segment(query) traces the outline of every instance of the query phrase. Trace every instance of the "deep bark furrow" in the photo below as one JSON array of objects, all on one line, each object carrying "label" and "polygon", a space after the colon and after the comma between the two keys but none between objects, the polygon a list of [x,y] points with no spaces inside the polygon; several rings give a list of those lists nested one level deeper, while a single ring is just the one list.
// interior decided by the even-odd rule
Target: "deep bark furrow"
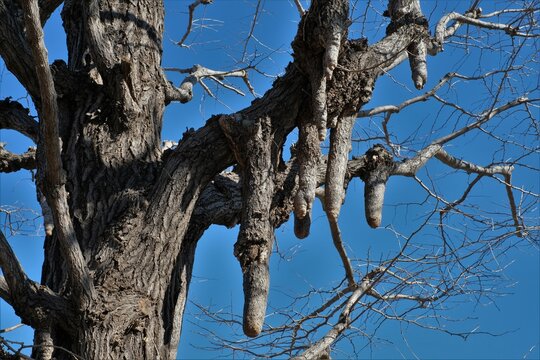
[{"label": "deep bark furrow", "polygon": [[[401,33],[371,49],[362,41],[347,41],[348,0],[313,1],[312,8],[302,21],[312,25],[301,27],[293,46],[295,60],[264,96],[233,116],[241,122],[240,128],[258,129],[246,138],[236,133],[248,143],[235,155],[215,117],[199,130],[187,133],[176,149],[162,156],[160,135],[165,99],[162,89],[161,46],[163,27],[163,4],[154,0],[137,2],[93,1],[83,3],[67,0],[62,13],[68,41],[68,64],[55,63],[52,70],[59,95],[59,129],[63,144],[62,161],[66,171],[69,211],[85,259],[92,273],[98,294],[94,302],[74,320],[79,332],[68,332],[58,323],[50,324],[52,342],[89,359],[173,359],[178,344],[197,240],[214,220],[229,227],[241,222],[241,232],[236,249],[245,274],[247,333],[254,335],[260,331],[265,311],[269,280],[268,261],[272,248],[274,228],[286,221],[292,209],[297,188],[308,214],[318,185],[324,182],[324,162],[320,155],[318,129],[312,117],[317,86],[310,78],[311,67],[328,82],[317,109],[327,109],[335,118],[345,110],[353,112],[369,99],[376,75],[383,71],[378,67],[393,64],[396,54],[404,51],[420,30],[400,28]],[[43,282],[60,294],[70,294],[72,290],[59,249],[57,231],[46,237]],[[296,126],[300,126],[297,163],[279,164],[283,145],[288,135]],[[243,167],[243,196],[238,191],[239,184],[215,176],[236,161]],[[12,62],[9,66],[32,94],[33,80],[31,59],[26,59],[20,70]],[[346,186],[354,169],[339,175],[341,187]],[[1,55],[14,57],[15,50],[0,44]],[[2,22],[0,26],[21,29],[18,23]],[[70,358],[66,353],[54,350],[54,356],[60,359]],[[91,36],[86,31],[89,27],[99,27]],[[346,158],[346,151],[339,151],[340,160]],[[304,215],[304,233],[309,215]],[[300,38],[307,33],[313,38]]]},{"label": "deep bark furrow", "polygon": [[378,144],[366,152],[366,162],[365,167],[360,175],[365,184],[364,189],[364,194],[365,216],[367,223],[373,228],[380,226],[382,219],[382,213],[387,180],[392,173],[394,166],[391,155],[382,145]]}]

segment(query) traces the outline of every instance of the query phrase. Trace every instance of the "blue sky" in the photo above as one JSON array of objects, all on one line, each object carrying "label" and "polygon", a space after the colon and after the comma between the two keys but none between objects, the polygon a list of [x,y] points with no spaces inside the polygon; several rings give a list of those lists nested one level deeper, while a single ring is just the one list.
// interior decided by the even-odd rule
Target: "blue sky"
[{"label": "blue sky", "polygon": [[[476,335],[464,340],[455,336],[389,321],[377,328],[376,339],[370,344],[362,337],[355,338],[353,344],[343,341],[335,348],[334,358],[342,358],[351,354],[354,345],[362,357],[381,359],[407,358],[440,359],[532,359],[540,357],[539,345],[540,261],[538,248],[517,239],[508,239],[514,246],[506,253],[497,255],[500,266],[505,268],[500,287],[504,296],[479,299],[465,298],[447,303],[449,310],[443,315],[456,320],[443,323],[450,329],[485,331],[505,336]],[[166,1],[166,19],[163,66],[184,68],[199,64],[216,70],[240,67],[244,46],[256,6],[256,1],[216,0],[214,5],[197,8],[195,27],[186,42],[190,48],[179,48],[173,44],[185,31],[188,1]],[[238,230],[213,226],[199,243],[179,354],[181,358],[204,358],[226,356],[222,351],[207,351],[209,336],[200,334],[205,319],[198,314],[197,304],[240,315],[242,310],[241,271],[232,251]],[[294,237],[291,222],[276,230],[276,240],[281,256],[274,254],[271,266],[271,287],[269,313],[288,304],[291,296],[300,295],[311,289],[329,289],[341,281],[343,273],[339,258],[333,247],[328,226],[318,203],[313,216],[311,236],[301,242]],[[339,223],[351,258],[376,258],[399,250],[400,239],[395,234],[412,232],[434,205],[429,201],[420,205],[427,195],[413,179],[395,177],[389,181],[381,229],[371,229],[365,224],[363,212],[363,184],[357,180],[350,185]],[[42,228],[30,173],[24,171],[14,174],[0,174],[0,204],[23,209],[13,214],[12,218],[26,219],[9,240],[31,279],[39,280],[42,260]],[[247,58],[256,52],[259,69],[267,74],[279,75],[290,60],[290,44],[295,34],[299,16],[291,0],[267,0],[262,2],[262,13],[247,47]],[[418,150],[435,138],[465,124],[469,120],[431,100],[411,107],[393,116],[389,127],[397,139],[413,150]],[[213,88],[220,101],[211,100],[197,85],[193,100],[187,104],[171,104],[166,110],[163,131],[163,139],[178,140],[187,127],[200,127],[212,114],[236,111],[250,104],[252,96],[243,97],[222,89]],[[453,71],[472,76],[504,66],[510,46],[501,32],[502,51],[479,50],[472,41],[469,51],[447,45],[446,51],[428,60],[429,79],[425,89],[431,89],[446,72]],[[509,146],[504,148],[480,133],[472,134],[449,144],[447,149],[451,154],[481,164],[515,158],[518,150]],[[419,93],[411,83],[408,64],[404,63],[377,82],[372,102],[367,107],[398,103]],[[451,201],[460,197],[472,177],[452,171],[433,160],[419,176]],[[491,179],[483,179],[471,195],[467,204],[485,212],[509,212],[504,186]],[[457,82],[443,96],[476,111],[487,103],[489,84]],[[380,140],[362,141],[368,137],[381,136],[381,118],[357,120],[352,155],[360,155]],[[65,58],[65,38],[57,11],[45,28],[50,61]],[[528,142],[536,147],[538,139],[521,136],[519,121],[521,113],[513,113],[494,120],[491,130],[512,140]],[[370,10],[365,25],[358,21],[351,28],[351,37],[366,35],[372,44],[384,35],[385,24],[381,24],[375,12]],[[26,104],[26,94],[0,62],[0,99],[9,96]],[[424,1],[424,12],[435,21],[443,12],[467,10],[469,2],[442,2]],[[536,193],[540,191],[538,173],[518,167],[513,177],[514,184]],[[31,145],[28,140],[10,131],[2,130],[0,136],[10,150],[22,153]],[[20,322],[7,305],[0,301],[0,329]],[[523,89],[534,89],[538,80],[537,72],[532,78],[515,78],[512,84],[517,94]],[[263,94],[274,80],[253,72],[251,79],[256,92]],[[24,327],[8,334],[12,340],[31,342],[31,329]],[[437,241],[438,234],[434,227],[426,229],[418,241]],[[210,325],[204,325],[225,336],[232,335],[233,329]],[[457,230],[448,232],[459,238],[462,219],[457,217],[452,223]],[[537,154],[524,160],[538,169],[540,162]],[[535,55],[535,49],[524,49],[519,56],[523,59]],[[183,77],[172,73],[170,79],[177,85]],[[524,204],[534,203],[535,199],[524,197]],[[354,264],[362,271],[364,265],[359,261]],[[538,216],[538,210],[534,207],[530,215]],[[374,7],[380,7],[381,1],[373,1]],[[494,4],[485,2],[485,11]],[[6,222],[5,215],[0,213],[2,224]],[[471,28],[471,35],[482,35]],[[405,147],[402,154],[410,155]],[[313,298],[312,306],[320,300]],[[239,81],[237,85],[247,92]]]}]

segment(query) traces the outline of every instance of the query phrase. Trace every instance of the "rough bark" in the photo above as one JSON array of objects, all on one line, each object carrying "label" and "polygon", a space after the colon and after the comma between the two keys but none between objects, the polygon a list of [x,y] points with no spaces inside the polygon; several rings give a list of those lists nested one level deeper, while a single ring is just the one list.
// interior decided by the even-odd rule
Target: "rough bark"
[{"label": "rough bark", "polygon": [[[333,126],[332,152],[328,164],[333,213],[338,211],[347,181],[366,164],[362,158],[347,169],[348,143],[356,111],[369,100],[376,77],[386,68],[394,66],[405,50],[426,29],[405,23],[379,43],[369,48],[364,40],[347,40],[348,0],[316,0],[304,16],[293,44],[294,60],[263,97],[254,101],[251,106],[231,116],[236,125],[226,129],[220,121],[224,116],[213,117],[199,130],[186,132],[176,149],[162,152],[160,135],[164,108],[173,98],[170,84],[164,81],[161,61],[163,25],[163,2],[152,0],[131,2],[91,0],[85,2],[65,1],[62,16],[67,36],[68,62],[55,61],[49,68],[39,37],[39,26],[58,5],[57,1],[42,1],[38,13],[35,0],[30,2],[32,15],[25,32],[18,1],[0,0],[0,53],[8,68],[30,92],[40,116],[40,128],[18,107],[8,102],[0,102],[0,127],[14,128],[37,141],[38,191],[44,195],[53,213],[55,228],[47,228],[42,283],[48,287],[40,296],[49,296],[70,309],[69,322],[54,316],[54,307],[44,314],[47,321],[33,323],[32,316],[19,311],[29,304],[14,301],[16,294],[34,301],[29,287],[20,289],[16,283],[27,283],[10,257],[0,259],[1,268],[13,267],[15,277],[6,276],[7,286],[0,286],[0,296],[12,302],[20,315],[39,330],[35,341],[62,347],[87,359],[175,359],[197,241],[211,223],[242,226],[235,251],[243,270],[245,295],[244,330],[250,336],[258,335],[263,324],[269,285],[268,261],[272,250],[274,228],[286,221],[294,206],[296,219],[295,231],[300,238],[309,235],[310,214],[316,187],[325,182],[326,163],[320,154],[319,131]],[[296,157],[288,164],[281,162],[281,150],[288,134],[297,126],[301,128]],[[219,176],[222,171],[236,162],[241,179]],[[52,357],[69,360],[72,356],[56,347]],[[90,285],[86,300],[81,302],[87,268]],[[190,100],[190,94],[182,93],[178,99]],[[332,119],[327,125],[324,112]]]},{"label": "rough bark", "polygon": [[373,228],[380,226],[382,219],[382,210],[384,202],[384,196],[386,188],[386,183],[393,170],[394,166],[391,155],[382,145],[377,144],[366,152],[366,163],[360,177],[365,182],[364,193],[365,215],[367,223]]},{"label": "rough bark", "polygon": [[271,202],[274,191],[274,170],[276,163],[276,152],[273,145],[272,125],[270,118],[265,117],[250,121],[240,121],[239,139],[238,151],[244,156],[240,162],[242,169],[242,212],[240,230],[234,249],[234,253],[240,263],[243,275],[244,295],[244,316],[243,327],[246,335],[254,337],[260,333],[264,320],[266,309],[269,286],[269,262],[274,240],[274,230],[270,221],[270,214]]},{"label": "rough bark", "polygon": [[[298,159],[300,166],[299,175],[300,179],[299,190],[295,200],[295,215],[297,224],[303,223],[302,227],[306,228],[309,220],[301,221],[305,217],[310,215],[315,196],[316,178],[316,170],[318,166],[320,157],[320,146],[317,140],[324,141],[326,132],[328,111],[327,94],[327,81],[331,79],[338,60],[343,39],[347,38],[348,18],[348,0],[333,1],[315,0],[311,5],[307,13],[303,16],[299,25],[300,31],[292,44],[297,63],[308,76],[310,81],[312,98],[311,115],[301,118],[299,122],[299,154]],[[308,231],[301,231],[299,235],[304,236]]]},{"label": "rough bark", "polygon": [[2,143],[0,143],[0,172],[13,172],[18,171],[22,169],[32,170],[36,168],[35,155],[35,148],[29,148],[28,151],[20,155],[14,154],[6,150],[5,149]]}]

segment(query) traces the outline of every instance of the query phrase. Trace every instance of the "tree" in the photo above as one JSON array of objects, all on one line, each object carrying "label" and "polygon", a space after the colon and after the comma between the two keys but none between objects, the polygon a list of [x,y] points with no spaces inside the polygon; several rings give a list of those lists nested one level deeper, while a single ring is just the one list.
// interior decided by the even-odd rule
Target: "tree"
[{"label": "tree", "polygon": [[[212,94],[205,79],[238,92],[226,79],[240,77],[253,92],[247,73],[257,70],[258,57],[241,57],[248,65],[228,71],[211,70],[202,66],[167,70],[188,74],[178,87],[169,81],[161,64],[164,20],[163,2],[63,2],[62,17],[67,38],[68,61],[48,62],[42,27],[61,1],[5,0],[0,1],[0,57],[29,93],[37,113],[37,122],[21,104],[8,98],[0,103],[0,128],[17,130],[34,141],[38,148],[17,156],[2,148],[2,171],[36,169],[36,191],[42,207],[46,233],[42,284],[29,280],[4,235],[0,235],[0,295],[35,332],[34,356],[38,358],[137,359],[173,359],[176,355],[197,242],[211,224],[241,225],[234,251],[243,272],[244,309],[241,321],[245,335],[255,338],[254,345],[242,347],[253,355],[273,344],[270,355],[320,358],[359,321],[368,315],[413,322],[406,314],[419,309],[435,312],[449,298],[488,292],[496,271],[488,255],[511,248],[516,237],[536,244],[534,211],[537,194],[512,182],[512,172],[535,173],[538,89],[535,73],[538,3],[519,3],[515,8],[502,2],[500,8],[484,14],[476,1],[467,8],[428,21],[418,0],[390,0],[376,21],[389,23],[380,39],[354,38],[349,32],[356,19],[353,15],[370,7],[345,0],[314,0],[306,11],[295,1],[301,16],[292,45],[293,60],[265,94],[240,111],[210,117],[204,126],[186,131],[177,146],[163,148],[161,134],[164,108],[173,102],[190,102],[197,84]],[[281,313],[283,326],[263,329],[269,288],[269,263],[276,229],[294,213],[294,232],[299,239],[309,236],[315,197],[320,198],[345,272],[344,279],[318,308],[299,314]],[[396,175],[414,178],[429,196],[419,201],[433,206],[414,232],[402,237],[400,250],[378,260],[349,258],[337,223],[349,181],[359,177],[364,183],[365,220],[372,228],[380,227],[387,181]],[[440,59],[443,46],[452,42],[465,53],[476,46],[503,52],[500,66],[487,70],[481,66],[472,74],[449,72],[435,87],[398,105],[368,107],[378,79],[403,62],[409,63],[412,83],[419,90],[426,86],[430,55]],[[391,132],[390,121],[400,110],[431,98],[452,111],[440,126],[436,122],[404,139]],[[460,177],[465,189],[455,201],[446,200],[445,191],[425,183],[417,176],[432,159],[459,173],[474,174],[472,178]],[[349,158],[356,117],[372,117],[384,113],[379,143],[353,159]],[[475,208],[466,201],[469,194],[487,176],[507,193],[505,213]],[[496,145],[487,166],[476,165],[474,154],[464,150],[455,154],[447,147],[481,131]],[[438,94],[442,90],[476,82],[482,83],[487,94],[472,104]],[[415,243],[416,234],[430,229],[434,220],[438,242]],[[196,8],[211,1],[197,0],[189,8],[189,27],[177,45],[183,45],[190,33]],[[499,134],[497,127],[507,128],[496,121],[509,116],[515,132]],[[285,147],[295,128],[299,138],[287,157]],[[403,311],[393,315],[384,304],[405,303]],[[328,148],[320,149],[329,128]],[[364,263],[361,274],[352,260]],[[259,0],[252,25],[257,22]],[[373,137],[368,128],[363,139]],[[209,312],[216,321],[226,321]]]}]

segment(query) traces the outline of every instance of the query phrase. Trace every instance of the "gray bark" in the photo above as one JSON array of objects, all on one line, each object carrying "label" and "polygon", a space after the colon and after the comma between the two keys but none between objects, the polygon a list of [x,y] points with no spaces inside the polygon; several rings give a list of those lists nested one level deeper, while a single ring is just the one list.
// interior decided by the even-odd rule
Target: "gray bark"
[{"label": "gray bark", "polygon": [[[263,326],[269,283],[269,259],[272,249],[274,229],[286,221],[294,206],[296,219],[295,232],[300,238],[309,235],[310,214],[316,187],[324,183],[325,163],[320,153],[319,131],[327,126],[321,113],[325,108],[331,120],[333,149],[328,162],[333,213],[338,212],[343,192],[351,177],[362,173],[369,182],[384,175],[370,175],[365,159],[347,162],[350,133],[355,113],[369,100],[375,80],[386,67],[392,67],[414,40],[425,35],[425,28],[403,21],[398,29],[370,48],[364,40],[347,40],[348,0],[316,0],[304,16],[293,44],[294,61],[264,96],[229,118],[234,122],[227,126],[220,115],[212,118],[199,130],[186,132],[176,148],[162,153],[160,135],[165,104],[174,99],[189,101],[191,94],[176,94],[163,76],[161,61],[163,34],[163,2],[152,0],[131,2],[91,0],[85,2],[65,1],[62,16],[67,36],[68,64],[56,60],[49,68],[40,37],[40,27],[59,3],[52,1],[26,1],[27,31],[17,2],[0,0],[0,53],[8,68],[29,91],[42,122],[39,130],[21,109],[8,102],[0,102],[0,127],[17,129],[37,141],[38,190],[45,196],[56,226],[46,233],[42,288],[27,281],[8,250],[0,252],[0,265],[6,277],[0,284],[0,296],[11,303],[24,322],[37,328],[36,346],[43,342],[56,346],[52,356],[57,359],[72,359],[61,347],[87,359],[175,359],[197,242],[210,224],[242,225],[235,250],[244,274],[244,329],[247,335],[256,336]],[[295,159],[286,165],[280,160],[283,143],[295,126],[301,129]],[[240,174],[228,177],[219,173],[237,163]],[[45,308],[38,316],[25,308],[38,309]],[[50,352],[37,352],[35,356],[48,357]]]}]

